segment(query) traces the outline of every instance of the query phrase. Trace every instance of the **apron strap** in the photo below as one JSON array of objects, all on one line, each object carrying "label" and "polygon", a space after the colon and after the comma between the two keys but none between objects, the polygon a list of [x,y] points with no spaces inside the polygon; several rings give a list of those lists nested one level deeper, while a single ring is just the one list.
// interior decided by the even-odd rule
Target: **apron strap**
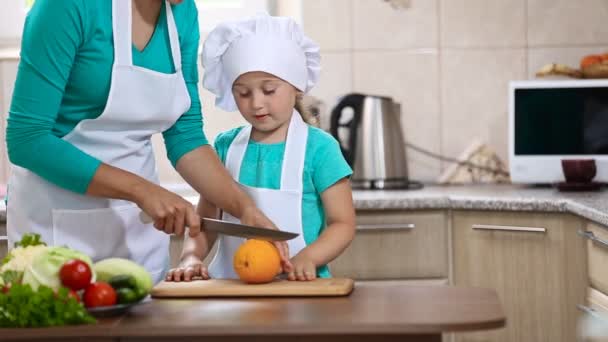
[{"label": "apron strap", "polygon": [[180,45],[178,32],[176,26],[172,10],[171,4],[167,1],[165,1],[165,5],[167,20],[167,25],[169,36],[173,60],[176,73],[182,71],[182,62]]},{"label": "apron strap", "polygon": [[[112,0],[112,14],[113,34],[114,48],[115,64],[122,66],[133,66],[132,49],[132,2],[129,0]],[[169,2],[165,1],[166,20],[175,72],[180,72],[182,67],[181,54],[179,38],[171,6]]]},{"label": "apron strap", "polygon": [[304,122],[299,112],[294,109],[288,130],[282,167],[281,176],[281,190],[287,190],[303,192],[303,173],[306,150],[308,134],[308,127]]},{"label": "apron strap", "polygon": [[115,60],[113,64],[123,66],[132,66],[132,9],[130,0],[112,0],[112,18],[113,32],[114,52]]},{"label": "apron strap", "polygon": [[226,167],[235,181],[239,183],[241,165],[244,158],[250,137],[252,127],[253,126],[249,125],[244,127],[233,141],[229,147],[227,154],[226,161]]}]

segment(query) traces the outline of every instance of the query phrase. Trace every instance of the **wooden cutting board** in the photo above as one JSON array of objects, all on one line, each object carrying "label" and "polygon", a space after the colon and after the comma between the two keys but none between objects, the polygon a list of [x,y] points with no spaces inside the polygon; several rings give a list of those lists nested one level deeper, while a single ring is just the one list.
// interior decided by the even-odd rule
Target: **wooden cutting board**
[{"label": "wooden cutting board", "polygon": [[161,282],[152,289],[151,293],[152,297],[159,298],[182,298],[205,297],[294,297],[317,296],[346,296],[350,294],[354,287],[354,280],[346,278],[332,278],[328,279],[318,279],[306,282],[279,280],[265,284],[245,284],[239,280],[225,279],[197,280],[190,282]]}]

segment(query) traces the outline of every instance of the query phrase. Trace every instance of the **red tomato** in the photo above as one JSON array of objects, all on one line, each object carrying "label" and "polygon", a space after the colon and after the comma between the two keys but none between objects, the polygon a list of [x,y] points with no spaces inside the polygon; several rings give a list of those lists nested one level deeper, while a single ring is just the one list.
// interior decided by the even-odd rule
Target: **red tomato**
[{"label": "red tomato", "polygon": [[87,286],[84,293],[83,298],[84,303],[86,307],[90,307],[109,306],[115,305],[117,301],[117,295],[115,291],[108,283],[102,282],[96,282]]},{"label": "red tomato", "polygon": [[7,294],[10,290],[11,286],[10,282],[9,284],[2,286],[2,290],[1,292],[5,294]]},{"label": "red tomato", "polygon": [[68,295],[68,297],[73,297],[78,302],[80,302],[80,298],[76,291],[70,289]]},{"label": "red tomato", "polygon": [[63,285],[75,291],[83,289],[89,285],[91,280],[92,274],[91,270],[88,264],[82,261],[77,259],[73,259],[66,262],[61,268],[59,274],[61,282]]}]

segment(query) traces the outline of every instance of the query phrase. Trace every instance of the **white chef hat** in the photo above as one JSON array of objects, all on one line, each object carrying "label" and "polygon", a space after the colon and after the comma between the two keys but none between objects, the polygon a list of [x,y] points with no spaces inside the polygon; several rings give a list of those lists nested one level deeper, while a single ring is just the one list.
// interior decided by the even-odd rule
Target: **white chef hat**
[{"label": "white chef hat", "polygon": [[222,23],[211,32],[203,45],[202,64],[204,69],[203,86],[211,92],[216,95],[216,106],[228,111],[236,111],[237,107],[232,92],[232,85],[239,76],[247,72],[260,71],[269,73],[288,82],[301,91],[306,93],[314,86],[318,79],[320,71],[320,59],[319,46],[305,35],[301,27],[292,18],[270,16],[266,14],[261,14],[255,17],[243,20]]}]

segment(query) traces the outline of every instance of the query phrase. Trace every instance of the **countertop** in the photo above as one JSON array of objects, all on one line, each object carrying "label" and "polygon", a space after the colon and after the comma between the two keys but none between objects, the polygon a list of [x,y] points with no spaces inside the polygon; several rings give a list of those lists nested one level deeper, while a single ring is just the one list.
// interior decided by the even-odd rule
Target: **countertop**
[{"label": "countertop", "polygon": [[[573,213],[596,223],[608,226],[608,193],[606,189],[593,192],[560,192],[550,187],[543,188],[509,185],[467,185],[465,186],[427,186],[420,190],[374,191],[354,191],[353,195],[355,206],[358,210],[389,209],[421,210],[426,209],[453,209],[476,210],[518,211],[555,212]],[[0,223],[6,220],[6,209],[4,203],[0,200]],[[197,197],[188,197],[191,201],[196,202]]]},{"label": "countertop", "polygon": [[[354,291],[347,297],[252,298],[167,299],[163,300],[154,299],[147,303],[134,307],[131,312],[121,317],[101,320],[98,325],[44,329],[0,329],[2,339],[20,339],[49,338],[62,339],[93,338],[97,341],[113,341],[117,338],[144,338],[148,341],[175,340],[187,337],[190,342],[204,337],[206,341],[219,337],[257,337],[254,341],[278,341],[293,337],[300,341],[304,340],[325,341],[338,337],[338,341],[398,341],[441,341],[440,334],[444,332],[452,332],[497,329],[504,327],[506,318],[501,304],[495,291],[490,289],[437,286],[404,286],[400,284],[365,283],[356,283]],[[345,340],[344,335],[352,337]]]}]

